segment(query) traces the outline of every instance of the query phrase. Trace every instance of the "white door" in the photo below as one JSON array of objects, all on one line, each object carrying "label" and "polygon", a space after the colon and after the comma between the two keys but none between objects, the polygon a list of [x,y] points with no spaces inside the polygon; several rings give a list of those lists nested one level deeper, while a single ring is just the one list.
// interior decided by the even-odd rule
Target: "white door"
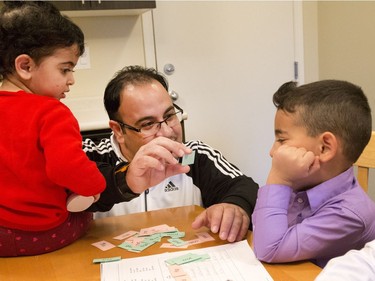
[{"label": "white door", "polygon": [[[202,140],[222,152],[226,158],[237,166],[261,185],[265,182],[271,162],[268,152],[274,140],[273,125],[275,109],[272,102],[272,95],[282,83],[295,79],[293,66],[295,51],[294,43],[293,2],[289,1],[157,1],[157,7],[152,11],[150,16],[153,26],[155,65],[161,72],[166,64],[172,64],[175,69],[174,73],[168,76],[170,88],[177,92],[180,98],[175,102],[188,113],[189,117],[185,124],[187,140],[194,139]],[[151,40],[145,40],[146,56],[150,53]],[[146,65],[152,65],[146,58]]]}]

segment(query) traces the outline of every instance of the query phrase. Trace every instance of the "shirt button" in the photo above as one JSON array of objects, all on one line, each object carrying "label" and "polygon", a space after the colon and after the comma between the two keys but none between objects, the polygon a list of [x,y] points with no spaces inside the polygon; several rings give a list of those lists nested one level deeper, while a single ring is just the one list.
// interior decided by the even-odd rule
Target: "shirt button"
[{"label": "shirt button", "polygon": [[304,202],[305,201],[301,198],[298,198],[297,200],[298,204],[299,202],[300,204]]}]

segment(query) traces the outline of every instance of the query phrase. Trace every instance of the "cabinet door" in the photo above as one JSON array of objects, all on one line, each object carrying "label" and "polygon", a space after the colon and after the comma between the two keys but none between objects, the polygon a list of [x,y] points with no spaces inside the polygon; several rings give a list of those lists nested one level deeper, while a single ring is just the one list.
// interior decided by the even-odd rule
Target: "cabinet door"
[{"label": "cabinet door", "polygon": [[156,4],[155,5],[155,1],[116,1],[96,0],[92,0],[91,3],[91,9],[96,10],[118,9],[148,9],[155,8]]},{"label": "cabinet door", "polygon": [[52,3],[61,11],[69,11],[82,10],[86,10],[90,9],[90,1],[49,1]]},{"label": "cabinet door", "polygon": [[294,78],[293,66],[294,62],[294,34],[293,1],[157,1],[157,8],[152,11],[154,23],[156,61],[158,70],[162,72],[165,65],[173,64],[175,68],[174,74],[168,76],[170,88],[179,93],[179,98],[176,102],[188,113],[189,117],[185,123],[186,139],[200,139],[222,151],[225,156],[260,184],[264,184],[270,167],[271,160],[269,152],[274,139],[274,119],[275,109],[272,102],[272,96],[281,84]]},{"label": "cabinet door", "polygon": [[96,0],[81,0],[77,1],[51,1],[59,10],[64,11],[90,10],[106,10],[127,9],[148,9],[155,8],[156,5],[154,0],[152,1],[118,1]]}]

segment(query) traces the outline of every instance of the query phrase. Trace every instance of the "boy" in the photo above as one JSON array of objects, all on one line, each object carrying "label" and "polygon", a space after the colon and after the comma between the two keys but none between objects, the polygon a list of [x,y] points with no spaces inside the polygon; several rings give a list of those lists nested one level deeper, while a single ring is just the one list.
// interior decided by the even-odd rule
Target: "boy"
[{"label": "boy", "polygon": [[266,184],[258,191],[258,198],[253,216],[254,248],[256,255],[260,260],[267,262],[288,262],[308,259],[322,267],[332,258],[342,255],[351,249],[361,249],[367,241],[375,239],[375,204],[362,189],[354,176],[352,165],[359,157],[371,137],[371,111],[366,97],[359,87],[348,82],[333,80],[325,80],[297,87],[295,82],[284,83],[273,96],[273,101],[277,109],[275,120],[275,141],[271,149],[272,165]]}]

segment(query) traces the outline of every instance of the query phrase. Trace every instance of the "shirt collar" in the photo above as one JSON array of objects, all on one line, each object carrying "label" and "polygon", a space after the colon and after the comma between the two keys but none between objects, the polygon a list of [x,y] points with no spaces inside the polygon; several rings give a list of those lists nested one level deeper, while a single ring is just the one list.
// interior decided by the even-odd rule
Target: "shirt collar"
[{"label": "shirt collar", "polygon": [[335,177],[312,188],[306,191],[309,201],[311,209],[313,212],[323,204],[328,201],[328,200],[353,188],[356,183],[354,176],[354,172],[353,167],[349,168],[349,169]]},{"label": "shirt collar", "polygon": [[123,155],[121,152],[121,150],[119,144],[114,136],[114,135],[113,131],[110,137],[111,144],[116,155],[122,163],[123,162],[129,162]]}]

